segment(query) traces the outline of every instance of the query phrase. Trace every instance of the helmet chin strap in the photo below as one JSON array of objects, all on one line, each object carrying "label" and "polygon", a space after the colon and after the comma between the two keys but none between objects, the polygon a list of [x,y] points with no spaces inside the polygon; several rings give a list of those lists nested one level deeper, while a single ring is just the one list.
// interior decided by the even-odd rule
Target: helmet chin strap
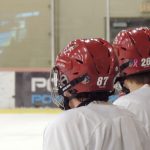
[{"label": "helmet chin strap", "polygon": [[[64,109],[66,110],[71,109],[69,105],[69,101],[70,101],[75,98],[76,99],[78,99],[77,95],[78,95],[76,92],[76,90],[72,90],[70,91],[69,89],[69,93],[72,95],[68,97],[64,96]],[[82,103],[82,102],[81,101],[81,103]],[[83,106],[83,105],[82,104],[82,106]]]},{"label": "helmet chin strap", "polygon": [[122,81],[119,81],[122,88],[122,92],[126,94],[130,93],[130,90],[124,86],[124,80],[120,80]]},{"label": "helmet chin strap", "polygon": [[62,87],[60,88],[59,86],[59,91],[58,91],[61,96],[65,91],[66,91],[70,89],[76,85],[84,80],[87,76],[86,74],[81,76],[77,78],[76,78],[73,80],[69,82],[69,83]]},{"label": "helmet chin strap", "polygon": [[69,98],[64,96],[64,108],[62,109],[67,110],[71,109],[69,105],[70,98],[69,100]]},{"label": "helmet chin strap", "polygon": [[[64,96],[64,108],[62,109],[66,110],[71,109],[69,105],[69,101],[73,100],[74,98],[79,99],[78,96],[78,94],[74,92],[69,94],[71,94],[71,96],[69,97]],[[77,107],[88,105],[89,103],[93,101],[94,100],[92,100],[89,98],[84,98],[84,101],[81,101],[81,102]]]},{"label": "helmet chin strap", "polygon": [[[69,101],[70,101],[74,98],[78,98],[74,95],[70,96],[72,97],[64,97],[64,108],[62,109],[66,110],[71,109],[69,105]],[[79,107],[87,105],[91,102],[93,101],[89,98],[86,98],[85,100],[80,103],[77,107]]]}]

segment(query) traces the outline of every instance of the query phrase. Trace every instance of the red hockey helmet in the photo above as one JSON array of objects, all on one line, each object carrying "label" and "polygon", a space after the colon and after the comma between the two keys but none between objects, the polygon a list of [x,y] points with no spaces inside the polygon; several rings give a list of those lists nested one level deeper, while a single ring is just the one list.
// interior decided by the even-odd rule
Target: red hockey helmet
[{"label": "red hockey helmet", "polygon": [[[105,91],[109,91],[109,92],[113,90],[113,85],[114,79],[118,73],[119,69],[117,58],[114,52],[112,47],[109,43],[104,40],[99,38],[94,38],[96,39],[80,39],[70,42],[66,48],[59,53],[56,59],[56,61],[55,66],[51,72],[51,87],[53,91],[54,98],[57,102],[58,100],[56,94],[57,92],[59,96],[64,94],[62,93],[66,91],[67,90],[74,89],[77,94],[86,92]],[[61,101],[59,105],[61,105],[62,102]]]},{"label": "red hockey helmet", "polygon": [[150,29],[149,29],[146,27],[141,27],[139,28],[123,30],[117,35],[113,43],[113,46],[115,50],[119,60],[120,69],[121,73],[121,77],[125,77],[130,75],[135,74],[141,73],[146,71],[150,71]]}]

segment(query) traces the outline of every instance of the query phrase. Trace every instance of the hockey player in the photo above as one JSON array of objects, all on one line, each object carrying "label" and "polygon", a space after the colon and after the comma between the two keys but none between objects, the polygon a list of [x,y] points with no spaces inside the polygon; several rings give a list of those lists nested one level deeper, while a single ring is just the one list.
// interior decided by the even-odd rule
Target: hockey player
[{"label": "hockey player", "polygon": [[117,99],[114,103],[116,105],[122,106],[135,114],[140,121],[144,124],[148,133],[150,134],[150,29],[149,29],[145,27],[139,27],[141,28],[130,29],[124,30],[119,33],[116,37],[113,43],[113,45],[116,51],[119,61],[120,66],[121,74],[119,79],[123,86],[123,89],[125,89],[130,92],[130,93]]},{"label": "hockey player", "polygon": [[55,104],[62,109],[66,110],[65,112],[59,115],[56,119],[49,123],[49,124],[45,130],[44,135],[43,150],[149,150],[150,144],[147,134],[144,128],[140,122],[135,119],[133,114],[127,111],[128,110],[121,109],[111,104],[107,103],[108,97],[112,93],[113,89],[113,83],[115,78],[118,73],[118,63],[112,47],[109,43],[99,38],[93,39],[81,39],[73,41],[62,51],[58,55],[56,59],[55,67],[51,71],[51,79],[50,77],[52,97]]}]

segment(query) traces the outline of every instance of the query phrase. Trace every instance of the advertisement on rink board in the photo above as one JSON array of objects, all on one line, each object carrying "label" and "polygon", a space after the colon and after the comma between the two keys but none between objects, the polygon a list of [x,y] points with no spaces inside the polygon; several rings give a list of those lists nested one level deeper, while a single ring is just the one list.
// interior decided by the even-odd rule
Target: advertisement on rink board
[{"label": "advertisement on rink board", "polygon": [[15,97],[16,101],[16,107],[45,107],[47,106],[52,107],[56,107],[53,103],[51,98],[50,91],[50,85],[49,79],[50,73],[48,72],[16,72],[16,76],[15,81],[16,89],[15,93],[16,93]]}]

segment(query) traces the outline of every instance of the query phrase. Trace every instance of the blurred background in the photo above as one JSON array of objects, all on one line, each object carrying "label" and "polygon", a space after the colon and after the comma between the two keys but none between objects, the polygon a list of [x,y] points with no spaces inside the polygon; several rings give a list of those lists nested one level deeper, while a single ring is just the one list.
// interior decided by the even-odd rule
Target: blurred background
[{"label": "blurred background", "polygon": [[49,85],[49,75],[50,69],[54,64],[55,57],[59,51],[65,47],[68,42],[78,38],[100,37],[112,42],[117,33],[122,29],[143,26],[150,26],[150,0],[101,0],[75,0],[77,1],[69,0],[12,0],[10,1],[6,0],[0,2],[0,84],[0,107],[3,108],[28,107],[41,107],[46,106],[55,107],[51,101]]},{"label": "blurred background", "polygon": [[[37,146],[35,149],[41,149],[41,144],[39,147],[37,141],[42,141],[42,132],[46,123],[51,118],[60,112],[55,109],[56,107],[52,102],[49,85],[49,73],[58,52],[65,47],[68,42],[78,38],[91,38],[100,37],[112,42],[117,33],[123,29],[144,26],[150,27],[150,0],[81,0],[10,0],[5,0],[0,2],[0,109],[0,117],[2,124],[0,124],[0,130],[5,131],[6,127],[5,124],[10,124],[9,129],[11,125],[14,120],[14,128],[18,122],[22,121],[24,114],[33,114],[25,117],[26,118],[31,118],[26,123],[20,124],[20,130],[22,130],[22,125],[28,123],[36,118],[39,118],[39,125],[43,116],[47,116],[39,130],[33,134],[38,140],[32,141],[29,145],[33,142]],[[20,138],[28,131],[30,134],[35,125],[31,125],[31,130],[26,130],[22,133],[15,134],[18,127],[14,129],[13,127],[11,132],[2,132],[0,138],[0,149],[7,150],[11,147],[4,143],[9,140],[10,134],[11,133],[12,137],[17,136],[18,139],[29,139],[30,135],[29,133],[27,138]],[[37,119],[35,124],[38,124]],[[12,120],[12,113],[14,118]],[[24,144],[20,144],[21,147]],[[42,116],[41,114],[46,114]]]}]

